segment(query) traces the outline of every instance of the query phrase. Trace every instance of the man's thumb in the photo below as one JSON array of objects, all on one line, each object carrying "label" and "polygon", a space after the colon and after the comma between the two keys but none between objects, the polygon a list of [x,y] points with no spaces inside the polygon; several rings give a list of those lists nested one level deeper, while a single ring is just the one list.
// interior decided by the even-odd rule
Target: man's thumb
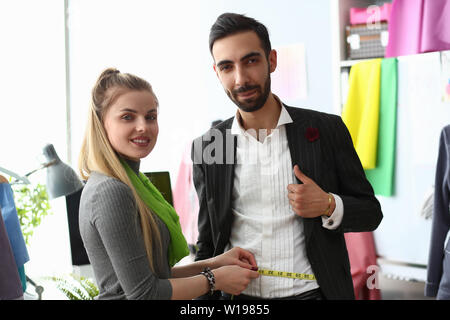
[{"label": "man's thumb", "polygon": [[295,165],[294,168],[294,173],[297,178],[304,184],[310,182],[310,178],[305,175],[299,168],[298,165]]}]

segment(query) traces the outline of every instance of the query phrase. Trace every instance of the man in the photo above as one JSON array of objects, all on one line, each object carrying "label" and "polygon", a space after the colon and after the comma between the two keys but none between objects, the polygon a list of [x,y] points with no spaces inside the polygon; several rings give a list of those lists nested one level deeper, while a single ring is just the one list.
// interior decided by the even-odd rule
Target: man
[{"label": "man", "polygon": [[[193,142],[194,181],[199,198],[199,231],[197,261],[220,254],[227,248],[237,246],[250,250],[255,257],[262,276],[252,281],[246,290],[234,299],[280,298],[287,299],[355,299],[348,256],[343,233],[375,230],[382,219],[381,208],[366,177],[347,130],[340,117],[319,112],[286,106],[271,91],[270,75],[277,67],[277,54],[271,47],[267,29],[256,20],[239,14],[227,13],[218,17],[210,32],[210,50],[214,60],[213,68],[227,95],[238,107],[236,116],[224,121]],[[301,274],[299,278],[269,276],[270,271]]]}]

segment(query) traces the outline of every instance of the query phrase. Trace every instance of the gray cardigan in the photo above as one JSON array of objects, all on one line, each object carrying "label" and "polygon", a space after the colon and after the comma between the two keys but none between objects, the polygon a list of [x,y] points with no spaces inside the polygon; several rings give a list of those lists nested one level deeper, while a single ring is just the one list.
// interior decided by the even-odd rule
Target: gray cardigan
[{"label": "gray cardigan", "polygon": [[[156,271],[152,272],[148,262],[136,204],[131,189],[124,183],[116,179],[93,171],[82,191],[80,202],[79,217],[80,233],[90,261],[92,265],[96,281],[99,288],[99,294],[95,299],[170,299],[172,295],[172,288],[168,279],[171,274],[167,256],[167,251],[170,240],[170,234],[164,223],[157,217],[162,240],[162,252],[155,246],[154,250],[161,258],[154,260]],[[126,161],[135,172],[139,171],[139,162]]]},{"label": "gray cardigan", "polygon": [[444,247],[447,235],[450,229],[450,157],[450,125],[444,127],[441,133],[439,148],[439,152],[436,170],[434,199],[432,225],[431,241],[427,271],[427,280],[425,288],[425,296],[435,296],[439,299],[450,299],[450,241],[448,241],[445,248]]}]

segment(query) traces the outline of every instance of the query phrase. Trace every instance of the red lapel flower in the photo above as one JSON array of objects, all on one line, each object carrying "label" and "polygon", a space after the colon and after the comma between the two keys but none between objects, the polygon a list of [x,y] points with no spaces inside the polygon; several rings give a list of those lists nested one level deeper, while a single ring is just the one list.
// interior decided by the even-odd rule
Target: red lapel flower
[{"label": "red lapel flower", "polygon": [[310,142],[314,142],[315,140],[319,139],[319,130],[316,128],[312,127],[308,127],[306,130],[305,136]]}]

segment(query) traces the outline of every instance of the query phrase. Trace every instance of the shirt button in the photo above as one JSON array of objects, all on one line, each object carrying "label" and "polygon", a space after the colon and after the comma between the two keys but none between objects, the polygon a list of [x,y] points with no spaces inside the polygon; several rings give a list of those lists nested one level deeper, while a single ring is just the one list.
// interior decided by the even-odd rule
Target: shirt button
[{"label": "shirt button", "polygon": [[332,226],[334,222],[332,219],[329,219],[327,224],[330,226]]}]

